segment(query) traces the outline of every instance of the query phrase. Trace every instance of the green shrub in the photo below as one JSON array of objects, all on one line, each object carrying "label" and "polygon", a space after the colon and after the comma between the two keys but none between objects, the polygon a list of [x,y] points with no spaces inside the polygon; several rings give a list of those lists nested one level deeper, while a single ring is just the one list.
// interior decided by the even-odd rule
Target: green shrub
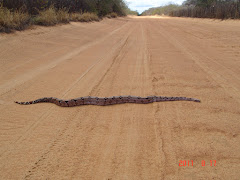
[{"label": "green shrub", "polygon": [[19,10],[12,12],[8,9],[1,6],[0,7],[0,32],[11,32],[13,30],[22,30],[26,28],[29,24],[30,20],[30,17],[28,13],[25,13],[20,10]]}]

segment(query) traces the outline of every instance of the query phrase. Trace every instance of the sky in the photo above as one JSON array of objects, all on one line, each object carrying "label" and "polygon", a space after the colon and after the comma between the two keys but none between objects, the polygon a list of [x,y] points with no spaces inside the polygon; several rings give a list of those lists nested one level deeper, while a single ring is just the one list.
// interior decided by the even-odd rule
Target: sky
[{"label": "sky", "polygon": [[140,13],[144,12],[143,11],[148,9],[152,7],[157,7],[168,4],[169,3],[182,4],[182,2],[185,0],[126,0],[127,4],[130,9],[135,11],[136,10]]}]

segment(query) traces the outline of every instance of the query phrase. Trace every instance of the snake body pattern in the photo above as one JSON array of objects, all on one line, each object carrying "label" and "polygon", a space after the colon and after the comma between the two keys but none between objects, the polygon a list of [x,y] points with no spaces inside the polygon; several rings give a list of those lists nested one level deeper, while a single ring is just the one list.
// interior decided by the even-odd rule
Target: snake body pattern
[{"label": "snake body pattern", "polygon": [[64,107],[71,107],[85,105],[92,105],[103,106],[119,104],[127,103],[146,104],[155,102],[172,101],[189,101],[200,102],[200,100],[192,98],[182,97],[175,97],[155,96],[140,97],[136,96],[119,96],[107,97],[103,98],[97,97],[87,96],[89,97],[82,97],[74,99],[64,100],[52,97],[46,97],[35,100],[34,101],[22,102],[15,101],[15,103],[23,105],[26,105],[40,103],[53,103],[59,106]]}]

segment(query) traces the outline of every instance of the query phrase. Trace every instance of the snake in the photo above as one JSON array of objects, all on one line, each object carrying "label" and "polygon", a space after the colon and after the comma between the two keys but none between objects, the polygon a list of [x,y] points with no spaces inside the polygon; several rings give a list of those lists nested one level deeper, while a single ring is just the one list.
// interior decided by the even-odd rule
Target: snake
[{"label": "snake", "polygon": [[136,96],[132,96],[128,95],[130,96],[122,96],[102,97],[95,97],[89,96],[85,97],[81,97],[73,99],[66,100],[60,99],[53,97],[46,97],[34,100],[34,101],[21,102],[15,101],[15,103],[22,105],[27,105],[41,103],[52,103],[57,105],[61,107],[71,107],[85,105],[92,105],[103,106],[119,104],[130,103],[143,104],[147,104],[155,102],[176,101],[186,101],[201,102],[199,99],[183,97],[176,97],[156,96],[150,96],[144,97]]}]

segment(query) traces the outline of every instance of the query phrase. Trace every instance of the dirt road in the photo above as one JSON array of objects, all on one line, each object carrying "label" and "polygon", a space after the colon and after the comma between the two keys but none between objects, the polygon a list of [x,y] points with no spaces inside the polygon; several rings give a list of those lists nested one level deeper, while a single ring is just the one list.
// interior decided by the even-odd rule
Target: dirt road
[{"label": "dirt road", "polygon": [[[77,23],[47,28],[41,27],[8,35],[0,35],[0,179],[6,179],[156,179],[238,179],[240,175],[240,34],[240,21],[201,20],[197,19],[171,18],[119,18],[114,20],[109,19],[94,23]],[[43,97],[74,98],[88,95],[101,97],[123,95],[147,96],[151,95],[192,97],[200,99],[202,103],[186,102],[170,102],[146,104],[124,104],[104,107],[96,106],[82,106],[70,108],[62,108],[55,105],[45,103],[26,106],[14,104],[14,101],[26,101],[33,100]]]}]

